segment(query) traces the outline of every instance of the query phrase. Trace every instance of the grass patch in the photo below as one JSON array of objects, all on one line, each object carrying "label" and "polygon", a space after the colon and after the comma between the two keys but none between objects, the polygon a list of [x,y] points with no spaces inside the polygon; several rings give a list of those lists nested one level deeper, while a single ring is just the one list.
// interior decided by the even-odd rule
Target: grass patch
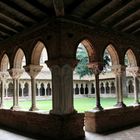
[{"label": "grass patch", "polygon": [[[82,98],[75,98],[74,101],[74,108],[79,112],[83,112],[88,110],[92,110],[95,106],[95,98],[90,98],[84,97]],[[36,102],[37,104],[38,109],[46,111],[48,111],[52,109],[52,100],[48,99],[46,100],[39,100]],[[107,108],[112,107],[116,104],[116,99],[114,98],[101,98],[101,104],[103,108]],[[20,99],[19,104],[22,110],[23,109],[29,110],[29,109],[31,106],[31,101],[29,100],[21,100]],[[5,100],[4,103],[4,108],[5,108],[9,109],[12,105],[13,100]],[[132,98],[124,98],[124,103],[127,105],[132,105],[134,101],[134,99]]]}]

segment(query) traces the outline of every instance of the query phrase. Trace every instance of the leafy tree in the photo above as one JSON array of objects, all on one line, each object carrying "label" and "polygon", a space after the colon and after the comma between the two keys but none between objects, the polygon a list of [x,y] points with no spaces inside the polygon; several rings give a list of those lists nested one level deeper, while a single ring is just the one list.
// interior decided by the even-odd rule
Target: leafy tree
[{"label": "leafy tree", "polygon": [[[85,48],[82,44],[79,44],[77,51],[77,55],[76,56],[79,61],[79,62],[76,68],[75,69],[76,74],[78,74],[80,78],[81,78],[86,75],[91,75],[93,74],[91,70],[89,69],[87,65],[89,62],[88,54]],[[110,63],[110,59],[109,55],[107,51],[105,51],[103,60],[104,64],[104,71],[105,73],[108,68],[109,70]]]},{"label": "leafy tree", "polygon": [[91,75],[92,73],[92,71],[88,68],[87,64],[89,63],[88,55],[86,50],[82,44],[79,44],[77,51],[76,57],[79,61],[79,62],[76,68],[75,69],[76,74],[78,74],[80,78],[81,78],[86,75]]}]

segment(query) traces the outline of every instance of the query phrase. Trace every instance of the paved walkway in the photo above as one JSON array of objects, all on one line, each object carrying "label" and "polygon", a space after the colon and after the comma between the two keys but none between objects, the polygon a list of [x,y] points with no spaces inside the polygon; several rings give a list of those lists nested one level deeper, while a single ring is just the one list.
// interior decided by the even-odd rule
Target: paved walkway
[{"label": "paved walkway", "polygon": [[[95,134],[87,132],[86,131],[86,136],[84,140],[140,140],[140,126],[136,126],[138,127],[135,127],[128,129],[117,132],[113,132],[115,133],[100,135],[102,134]],[[0,132],[0,140],[36,140],[40,138],[32,138],[28,136],[23,136],[23,134],[19,134],[18,132],[18,134],[13,131],[13,132],[10,130],[2,129],[1,127]],[[41,139],[44,140],[50,140],[48,139]],[[60,137],[59,140],[62,140]]]},{"label": "paved walkway", "polygon": [[124,130],[108,134],[95,134],[87,132],[86,131],[86,136],[85,140],[140,140],[140,126],[135,127]]}]

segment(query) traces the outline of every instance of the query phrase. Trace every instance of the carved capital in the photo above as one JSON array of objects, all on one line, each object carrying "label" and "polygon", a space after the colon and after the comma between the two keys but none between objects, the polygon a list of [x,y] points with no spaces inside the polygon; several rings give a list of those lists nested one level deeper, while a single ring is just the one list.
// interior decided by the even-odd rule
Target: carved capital
[{"label": "carved capital", "polygon": [[74,69],[78,63],[79,61],[74,59],[64,58],[60,58],[52,60],[45,61],[45,62],[50,69],[52,69],[50,68],[56,65],[60,66],[61,67],[62,67],[67,64],[68,65],[72,67],[72,69]]},{"label": "carved capital", "polygon": [[22,69],[16,68],[11,68],[13,69],[9,69],[8,71],[10,75],[13,79],[17,79],[20,78],[21,74],[22,76],[23,70]]},{"label": "carved capital", "polygon": [[137,77],[140,76],[140,67],[130,67],[126,68],[127,72],[129,72],[133,77]]},{"label": "carved capital", "polygon": [[125,69],[126,71],[126,66],[124,65],[115,65],[113,66],[112,67],[112,71],[117,75],[121,75],[125,73],[126,72]]},{"label": "carved capital", "polygon": [[9,76],[8,72],[0,72],[0,79],[2,80],[6,80]]},{"label": "carved capital", "polygon": [[30,77],[35,78],[41,70],[43,66],[38,65],[34,65],[30,64],[31,65],[24,66],[25,71],[27,72]]},{"label": "carved capital", "polygon": [[100,74],[102,72],[103,68],[103,63],[101,62],[92,62],[88,64],[88,68],[92,70],[95,75],[98,74]]}]

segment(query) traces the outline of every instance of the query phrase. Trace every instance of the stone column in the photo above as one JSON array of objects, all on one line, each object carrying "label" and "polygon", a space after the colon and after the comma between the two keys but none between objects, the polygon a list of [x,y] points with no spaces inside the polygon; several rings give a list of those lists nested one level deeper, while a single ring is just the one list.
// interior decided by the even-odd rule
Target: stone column
[{"label": "stone column", "polygon": [[16,110],[19,109],[19,100],[18,102],[19,98],[19,79],[23,72],[23,70],[16,68],[12,68],[8,70],[9,73],[12,78],[13,82],[14,89],[13,94],[13,106],[11,108],[12,110]]},{"label": "stone column", "polygon": [[47,83],[44,83],[45,95],[46,96],[47,96],[46,93],[47,87]]},{"label": "stone column", "polygon": [[23,92],[24,87],[24,83],[22,81],[21,86],[21,97],[24,97]]},{"label": "stone column", "polygon": [[5,97],[8,97],[7,93],[8,91],[8,84],[6,82],[5,86],[6,90],[5,91]]},{"label": "stone column", "polygon": [[89,63],[88,66],[93,72],[95,76],[95,89],[96,93],[95,91],[96,104],[96,108],[95,106],[94,110],[101,110],[99,111],[103,110],[103,109],[100,103],[100,96],[99,81],[99,75],[102,71],[103,70],[103,66],[102,63],[98,62],[92,62],[94,63]]},{"label": "stone column", "polygon": [[126,93],[126,70],[125,72],[126,66],[122,65],[114,65],[112,68],[112,69],[115,74],[115,85],[116,89],[117,103],[115,106],[118,107],[126,107],[126,106],[123,102],[123,97]]},{"label": "stone column", "polygon": [[8,73],[6,72],[0,72],[1,86],[1,97],[0,95],[1,100],[0,104],[0,108],[3,108],[4,104],[3,105],[4,100],[5,88],[6,80],[8,76]]},{"label": "stone column", "polygon": [[140,104],[138,95],[139,89],[139,82],[138,77],[140,74],[140,68],[138,67],[129,67],[131,68],[127,68],[127,71],[132,75],[134,80],[133,79],[134,93],[134,105],[139,105]]},{"label": "stone column", "polygon": [[38,96],[40,96],[40,90],[41,84],[39,83],[37,83],[37,88]]},{"label": "stone column", "polygon": [[51,109],[50,113],[59,115],[70,114],[74,113],[75,112],[73,104],[73,70],[75,66],[77,63],[78,62],[72,59],[59,58],[58,60],[48,61],[46,61],[46,63],[50,69],[52,74],[52,111]]},{"label": "stone column", "polygon": [[30,109],[28,110],[33,111],[38,110],[38,108],[36,106],[36,79],[35,79],[37,75],[38,75],[42,68],[43,67],[39,65],[35,65],[29,64],[31,65],[24,66],[25,71],[26,71],[31,78],[31,98],[32,104]]},{"label": "stone column", "polygon": [[28,97],[31,97],[31,91],[32,93],[31,86],[31,81],[28,82],[29,88],[28,93]]}]

